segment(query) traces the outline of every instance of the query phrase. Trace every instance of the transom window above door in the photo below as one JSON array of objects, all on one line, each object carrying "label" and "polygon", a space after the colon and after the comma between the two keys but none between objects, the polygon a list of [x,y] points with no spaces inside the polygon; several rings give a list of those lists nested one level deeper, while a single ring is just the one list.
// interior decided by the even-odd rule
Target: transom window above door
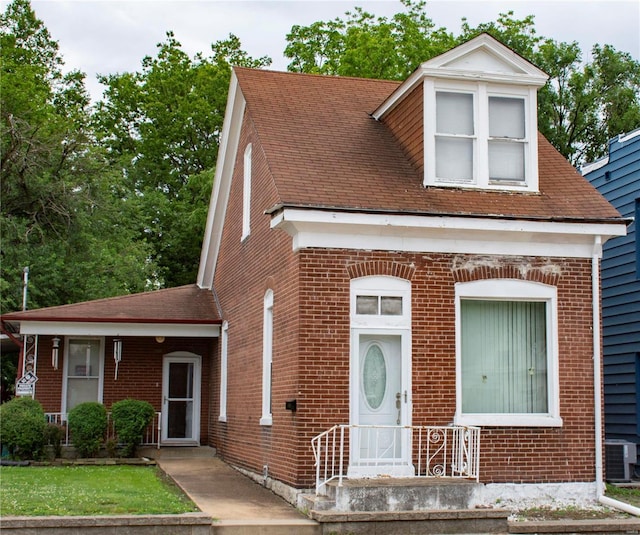
[{"label": "transom window above door", "polygon": [[383,326],[410,326],[410,295],[411,283],[407,280],[384,276],[373,276],[354,279],[351,284],[351,317],[352,325]]}]

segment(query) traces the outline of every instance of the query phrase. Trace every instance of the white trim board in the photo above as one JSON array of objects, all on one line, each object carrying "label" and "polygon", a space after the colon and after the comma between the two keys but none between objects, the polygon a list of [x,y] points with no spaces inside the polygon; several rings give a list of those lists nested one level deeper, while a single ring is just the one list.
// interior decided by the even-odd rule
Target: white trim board
[{"label": "white trim board", "polygon": [[20,334],[28,334],[70,336],[148,336],[207,338],[214,338],[220,336],[220,325],[167,324],[159,323],[128,323],[53,321],[20,321]]},{"label": "white trim board", "polygon": [[294,251],[306,248],[342,248],[346,249],[468,254],[489,254],[558,257],[592,258],[594,236],[601,236],[603,244],[610,237],[626,235],[626,226],[623,221],[607,224],[599,223],[532,221],[467,217],[373,214],[285,208],[272,217],[271,227],[284,230],[292,237]]}]

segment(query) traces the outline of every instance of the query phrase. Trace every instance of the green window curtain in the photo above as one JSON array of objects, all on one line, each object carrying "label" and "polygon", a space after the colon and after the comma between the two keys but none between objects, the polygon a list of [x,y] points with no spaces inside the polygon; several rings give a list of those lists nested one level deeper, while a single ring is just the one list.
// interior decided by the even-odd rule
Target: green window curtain
[{"label": "green window curtain", "polygon": [[498,413],[548,413],[547,378],[547,337],[546,304],[541,302],[461,300],[462,409],[464,413]]}]

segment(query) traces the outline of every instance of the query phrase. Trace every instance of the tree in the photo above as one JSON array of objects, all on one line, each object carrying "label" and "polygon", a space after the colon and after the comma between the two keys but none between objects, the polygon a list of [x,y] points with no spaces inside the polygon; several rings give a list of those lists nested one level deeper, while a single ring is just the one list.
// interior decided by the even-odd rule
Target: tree
[{"label": "tree", "polygon": [[23,266],[30,266],[30,307],[51,306],[144,289],[152,270],[147,245],[131,241],[132,234],[122,222],[122,212],[117,191],[117,182],[93,136],[88,95],[84,87],[84,75],[77,71],[62,74],[63,62],[56,43],[32,9],[28,0],[16,0],[8,5],[0,20],[0,44],[2,52],[0,87],[1,168],[0,175],[2,258],[0,277],[0,305],[3,311],[18,310],[21,303]]},{"label": "tree", "polygon": [[437,28],[424,12],[425,1],[401,0],[407,11],[396,14],[390,19],[383,17],[377,18],[357,6],[353,12],[345,12],[346,20],[338,18],[331,21],[314,23],[306,27],[295,25],[287,36],[287,45],[284,55],[292,60],[288,67],[288,71],[397,80],[403,80],[423,62],[451,48],[456,42],[454,36],[443,28]]},{"label": "tree", "polygon": [[196,279],[201,243],[224,115],[232,65],[259,67],[270,64],[270,58],[251,59],[242,49],[238,38],[232,35],[226,40],[213,43],[210,58],[199,54],[190,59],[172,33],[168,31],[166,41],[159,44],[157,58],[144,57],[141,72],[101,76],[100,80],[106,86],[105,99],[97,105],[96,123],[100,142],[108,149],[112,165],[121,169],[126,202],[140,216],[133,222],[139,238],[153,245],[153,259],[157,264],[161,284],[168,287],[191,283]]},{"label": "tree", "polygon": [[640,64],[628,54],[617,51],[609,45],[593,47],[593,61],[585,64],[578,44],[559,42],[537,35],[533,15],[517,20],[511,12],[501,14],[498,19],[472,27],[464,17],[457,37],[442,28],[437,29],[427,16],[425,1],[401,0],[406,10],[389,19],[382,17],[377,18],[359,8],[331,21],[314,23],[305,27],[295,25],[287,36],[286,56],[292,60],[289,66],[290,71],[400,80],[405,79],[420,63],[484,32],[490,34],[549,74],[549,83],[539,91],[539,129],[563,155],[576,166],[606,154],[608,139],[622,132],[627,132],[640,126]]}]

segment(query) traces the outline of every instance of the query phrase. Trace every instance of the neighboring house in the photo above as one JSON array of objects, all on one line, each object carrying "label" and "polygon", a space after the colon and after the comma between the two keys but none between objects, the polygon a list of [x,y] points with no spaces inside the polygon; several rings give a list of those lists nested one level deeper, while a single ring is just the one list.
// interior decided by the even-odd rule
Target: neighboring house
[{"label": "neighboring house", "polygon": [[[69,409],[71,383],[85,372],[81,340],[88,336],[87,355],[96,355],[95,388],[84,396],[110,403],[118,397],[143,395],[165,414],[172,391],[160,387],[173,376],[165,368],[175,359],[201,367],[199,384],[194,374],[192,396],[176,395],[181,417],[189,403],[200,403],[200,443],[210,444],[230,463],[271,482],[289,498],[335,475],[401,477],[440,473],[476,476],[484,485],[481,503],[528,494],[591,500],[601,491],[599,262],[603,242],[625,234],[626,221],[537,131],[537,90],[548,78],[542,71],[485,34],[421,65],[404,83],[234,68],[196,286],[2,316],[6,328],[38,336],[36,396],[48,411]],[[480,458],[462,457],[426,469],[424,444],[450,432],[475,452],[474,427],[482,428]],[[56,371],[51,366],[51,337],[57,335],[64,350]],[[111,348],[115,336],[122,340],[122,359],[116,381]],[[316,448],[323,472],[317,474],[311,440],[341,423]],[[327,447],[337,456],[329,474],[324,456]],[[146,311],[145,300],[154,296],[160,308]],[[140,304],[146,313],[139,318],[129,303]],[[174,291],[180,300],[164,305]]]},{"label": "neighboring house", "polygon": [[[637,224],[640,214],[640,128],[628,134],[610,140],[608,156],[583,168],[582,173],[624,217],[635,220],[628,228],[628,234],[611,240],[604,246],[602,266],[602,291],[604,354],[605,434],[610,441],[607,451],[611,458],[607,458],[608,477],[621,468],[624,472],[615,474],[616,478],[626,479],[623,465],[615,465],[619,441],[629,442],[640,446],[640,235]],[[636,453],[628,454],[629,462],[637,464]],[[627,476],[633,473],[633,468],[626,467]],[[640,477],[640,465],[636,469],[636,475]],[[624,465],[624,456],[620,460]]]}]

